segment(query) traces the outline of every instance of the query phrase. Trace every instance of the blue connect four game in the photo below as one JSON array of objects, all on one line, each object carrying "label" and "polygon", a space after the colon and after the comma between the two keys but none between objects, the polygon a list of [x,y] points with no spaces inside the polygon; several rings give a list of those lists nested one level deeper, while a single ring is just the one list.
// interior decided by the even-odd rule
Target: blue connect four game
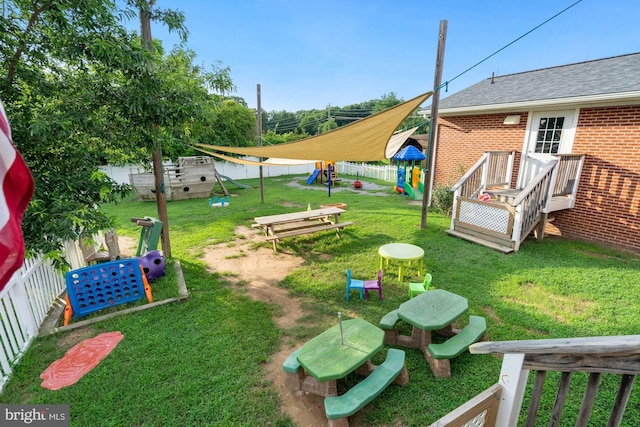
[{"label": "blue connect four game", "polygon": [[67,295],[72,309],[72,316],[81,317],[102,309],[119,304],[135,301],[145,296],[150,300],[150,288],[143,278],[140,266],[136,258],[132,258],[97,264],[71,271],[66,274]]}]

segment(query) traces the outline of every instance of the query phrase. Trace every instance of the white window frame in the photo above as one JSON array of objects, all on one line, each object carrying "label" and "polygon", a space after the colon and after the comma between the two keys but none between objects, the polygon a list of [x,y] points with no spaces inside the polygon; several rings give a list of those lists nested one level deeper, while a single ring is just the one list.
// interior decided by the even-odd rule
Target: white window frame
[{"label": "white window frame", "polygon": [[550,160],[554,158],[554,154],[544,153],[534,153],[539,122],[541,117],[565,117],[562,133],[562,137],[557,154],[570,154],[572,151],[580,109],[576,109],[528,111],[526,130],[523,143],[517,187],[518,188],[523,188],[536,170],[547,164]]}]

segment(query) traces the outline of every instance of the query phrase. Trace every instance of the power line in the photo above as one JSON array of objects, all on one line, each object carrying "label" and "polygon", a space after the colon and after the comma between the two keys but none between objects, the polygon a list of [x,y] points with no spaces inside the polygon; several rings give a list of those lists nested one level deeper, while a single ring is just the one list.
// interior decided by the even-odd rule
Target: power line
[{"label": "power line", "polygon": [[332,114],[331,118],[337,120],[359,120],[365,118],[367,117],[365,116],[352,117],[344,116],[333,116]]},{"label": "power line", "polygon": [[543,22],[509,43],[483,59],[462,72],[451,79],[446,81],[434,89],[434,91],[440,90],[443,87],[447,87],[450,82],[465,74],[474,68],[500,52],[523,38],[544,25],[557,17],[576,5],[583,0],[578,0],[572,4],[561,11],[557,13]]}]

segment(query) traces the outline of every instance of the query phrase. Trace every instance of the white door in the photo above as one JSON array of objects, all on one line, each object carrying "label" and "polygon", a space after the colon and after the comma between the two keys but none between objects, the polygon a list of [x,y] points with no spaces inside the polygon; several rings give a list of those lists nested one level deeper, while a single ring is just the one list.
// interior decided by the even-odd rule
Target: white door
[{"label": "white door", "polygon": [[518,183],[518,188],[524,188],[529,181],[535,177],[537,173],[553,159],[555,154],[566,154],[571,153],[575,132],[575,128],[579,110],[539,112],[532,113],[527,125],[528,129],[525,140]]}]

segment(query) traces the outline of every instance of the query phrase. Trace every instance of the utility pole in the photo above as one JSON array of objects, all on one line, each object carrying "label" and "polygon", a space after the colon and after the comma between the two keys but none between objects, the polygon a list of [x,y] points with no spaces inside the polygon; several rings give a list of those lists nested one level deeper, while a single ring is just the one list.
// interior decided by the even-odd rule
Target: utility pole
[{"label": "utility pole", "polygon": [[[262,145],[262,122],[261,99],[261,89],[260,84],[257,84],[257,126],[258,142],[258,146],[261,147]],[[264,204],[264,192],[263,171],[263,167],[261,164],[259,167],[260,197],[260,201]],[[262,157],[259,157],[259,162],[262,163],[263,159]]]},{"label": "utility pole", "polygon": [[[157,138],[156,147],[152,154],[155,190],[158,218],[162,223],[161,243],[164,257],[171,258],[171,251],[165,189],[163,173],[162,154],[162,148],[159,133],[158,124],[154,123],[152,127],[152,133],[153,137]],[[149,0],[147,9],[140,8],[141,37],[144,46],[148,51],[152,52],[153,48],[150,23],[150,11],[156,0]],[[147,62],[148,71],[152,71],[153,67],[152,62]]]},{"label": "utility pole", "polygon": [[432,166],[434,151],[434,142],[437,124],[440,88],[442,77],[442,72],[444,60],[444,56],[446,41],[446,37],[448,21],[441,19],[439,28],[438,43],[434,81],[434,92],[432,96],[431,113],[431,120],[430,124],[428,145],[426,159],[426,164],[424,188],[421,215],[421,223],[420,228],[426,228],[427,220],[428,205],[430,200],[431,190],[431,180]]}]

